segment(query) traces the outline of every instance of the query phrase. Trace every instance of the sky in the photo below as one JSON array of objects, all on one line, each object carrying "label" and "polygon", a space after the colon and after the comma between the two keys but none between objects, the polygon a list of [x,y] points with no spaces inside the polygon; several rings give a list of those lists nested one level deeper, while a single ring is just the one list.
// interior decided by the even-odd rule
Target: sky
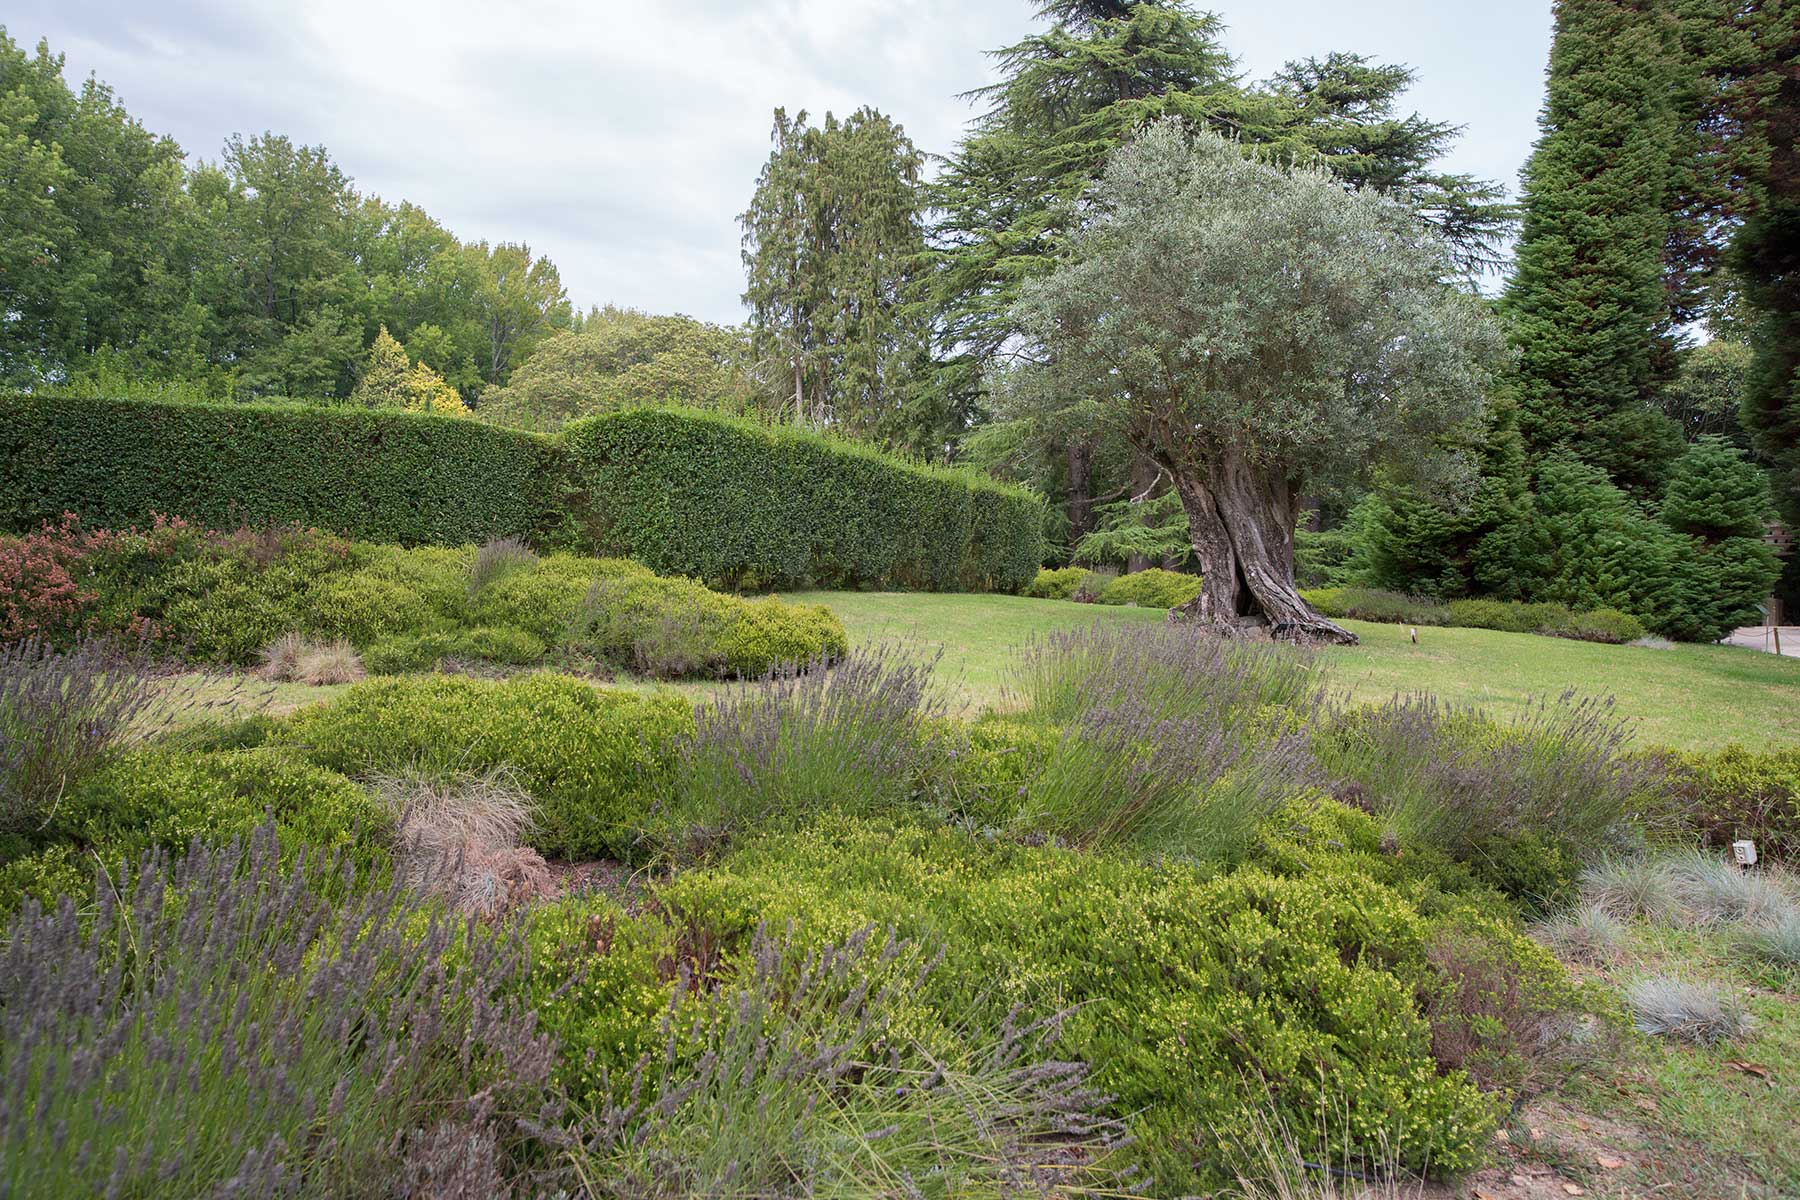
[{"label": "sky", "polygon": [[[925,153],[951,151],[973,109],[959,94],[992,80],[985,51],[1015,41],[1034,27],[1030,0],[488,0],[8,0],[5,28],[21,44],[47,38],[73,83],[94,73],[152,130],[174,136],[193,159],[216,159],[227,136],[271,131],[325,147],[362,192],[419,204],[464,240],[522,241],[554,261],[576,307],[609,303],[724,322],[742,319],[738,223],[766,157],[773,108],[845,114],[867,103],[896,118]],[[1447,166],[1514,187],[1533,140],[1549,47],[1551,0],[1201,0],[1227,23],[1226,43],[1250,79],[1264,78],[1287,60],[1344,49],[1414,66],[1420,77],[1407,101],[1426,116],[1466,127]]]}]

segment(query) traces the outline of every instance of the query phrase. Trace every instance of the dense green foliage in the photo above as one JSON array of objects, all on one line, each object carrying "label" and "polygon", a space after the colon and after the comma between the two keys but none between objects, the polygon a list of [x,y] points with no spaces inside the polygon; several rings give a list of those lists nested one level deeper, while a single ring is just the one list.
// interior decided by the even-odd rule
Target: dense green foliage
[{"label": "dense green foliage", "polygon": [[1155,568],[1115,576],[1081,567],[1042,569],[1025,593],[1030,597],[1155,608],[1175,608],[1190,601],[1199,593],[1201,582],[1198,576]]},{"label": "dense green foliage", "polygon": [[387,411],[258,404],[201,404],[13,395],[0,397],[0,520],[17,531],[74,511],[91,525],[122,528],[166,513],[217,525],[303,523],[378,542],[455,545],[508,535],[539,536],[554,528],[562,502],[555,445],[545,440],[454,418]]},{"label": "dense green foliage", "polygon": [[477,549],[409,548],[352,543],[300,527],[227,533],[160,521],[150,531],[92,531],[72,521],[17,540],[0,537],[0,558],[47,563],[49,572],[80,575],[80,589],[0,594],[0,619],[9,639],[34,634],[59,645],[87,634],[141,635],[198,661],[243,665],[259,657],[268,678],[289,679],[304,648],[283,649],[295,639],[336,638],[367,654],[364,665],[378,673],[434,669],[446,663],[521,666],[556,657],[630,670],[656,677],[761,675],[781,666],[840,658],[848,648],[841,624],[824,608],[719,594],[690,579],[658,576],[638,563],[561,554],[540,559],[518,542],[495,542]]},{"label": "dense green foliage", "polygon": [[533,844],[546,853],[569,858],[627,855],[654,802],[670,785],[675,742],[692,723],[691,706],[679,697],[639,695],[601,690],[584,681],[545,674],[494,682],[445,675],[371,681],[355,686],[336,702],[297,714],[281,736],[312,761],[349,775],[406,770],[473,771],[510,767],[532,799]]},{"label": "dense green foliage", "polygon": [[792,116],[777,108],[772,133],[773,146],[747,210],[740,217],[752,344],[766,364],[770,391],[784,395],[795,423],[830,424],[873,441],[938,458],[959,429],[921,406],[929,398],[918,377],[929,362],[929,328],[921,301],[924,243],[922,156],[895,121],[866,106],[841,121],[828,112],[821,127],[810,126],[804,110]]},{"label": "dense green foliage", "polygon": [[1538,634],[1607,643],[1629,643],[1644,637],[1648,631],[1637,618],[1612,608],[1577,612],[1565,604],[1550,602],[1527,603],[1486,598],[1465,598],[1445,602],[1378,589],[1339,586],[1306,590],[1307,601],[1329,616],[1384,623],[1432,627],[1458,627]]},{"label": "dense green foliage", "polygon": [[502,383],[538,340],[570,322],[569,304],[555,266],[520,244],[463,243],[418,207],[359,194],[323,147],[299,145],[278,134],[229,139],[219,162],[190,164],[174,140],[148,132],[97,79],[74,88],[63,78],[63,59],[41,44],[33,55],[0,30],[0,143],[8,147],[5,232],[0,237],[0,308],[10,320],[0,347],[0,387],[65,380],[105,395],[127,383],[211,396],[347,397],[357,379],[365,348],[384,325],[418,359],[469,398],[485,384]]},{"label": "dense green foliage", "polygon": [[1016,590],[1028,584],[1041,562],[1042,503],[1030,494],[967,473],[912,465],[849,441],[688,410],[636,410],[589,418],[552,437],[429,415],[348,409],[113,401],[41,396],[0,396],[0,519],[20,530],[74,511],[93,524],[123,527],[165,512],[216,524],[302,522],[373,540],[450,546],[511,535],[592,552],[629,555],[660,571],[747,587],[797,584],[955,590]]},{"label": "dense green foliage", "polygon": [[1590,462],[1611,466],[1624,425],[1658,418],[1646,405],[1653,387],[1670,373],[1673,318],[1664,286],[1664,250],[1672,235],[1680,115],[1674,103],[1676,51],[1674,24],[1656,18],[1657,4],[1622,4],[1612,0],[1561,0],[1540,139],[1525,173],[1525,215],[1516,268],[1504,301],[1522,352],[1520,367],[1522,430],[1534,452],[1573,446]]},{"label": "dense green foliage", "polygon": [[736,411],[752,407],[756,393],[749,375],[752,366],[748,344],[740,332],[682,316],[652,316],[636,311],[609,307],[586,314],[572,330],[556,332],[537,347],[504,387],[486,389],[481,396],[480,418],[496,424],[542,431],[556,430],[569,421],[594,414],[647,405],[676,405]]},{"label": "dense green foliage", "polygon": [[576,423],[562,434],[574,486],[585,494],[592,521],[581,537],[603,553],[626,554],[658,570],[682,572],[739,586],[786,586],[808,580],[824,585],[936,590],[1020,590],[1034,577],[1041,560],[1041,502],[1026,492],[990,483],[973,474],[909,465],[849,442],[697,412],[668,410],[628,412]]},{"label": "dense green foliage", "polygon": [[1734,745],[1713,753],[1686,753],[1667,756],[1671,782],[1656,813],[1682,831],[1696,833],[1710,845],[1723,847],[1740,838],[1756,840],[1761,855],[1789,863],[1800,855],[1800,750],[1789,748],[1760,751]]}]

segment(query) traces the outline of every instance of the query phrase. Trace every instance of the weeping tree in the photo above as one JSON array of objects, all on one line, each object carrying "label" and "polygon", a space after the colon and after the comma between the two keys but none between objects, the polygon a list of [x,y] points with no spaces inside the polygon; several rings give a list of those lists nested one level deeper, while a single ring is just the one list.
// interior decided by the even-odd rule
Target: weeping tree
[{"label": "weeping tree", "polygon": [[1356,637],[1314,611],[1297,593],[1293,539],[1303,496],[1322,495],[1360,480],[1373,466],[1442,489],[1468,473],[1452,445],[1473,443],[1493,369],[1503,361],[1503,339],[1480,300],[1455,286],[1456,263],[1441,234],[1411,208],[1372,191],[1354,190],[1322,169],[1259,162],[1234,143],[1167,118],[1115,153],[1085,202],[1065,260],[1049,276],[1026,284],[1016,315],[1038,351],[1038,367],[1018,381],[1041,404],[1093,403],[1166,472],[1185,510],[1205,586],[1185,614],[1232,627],[1261,622],[1277,637],[1354,643]]}]

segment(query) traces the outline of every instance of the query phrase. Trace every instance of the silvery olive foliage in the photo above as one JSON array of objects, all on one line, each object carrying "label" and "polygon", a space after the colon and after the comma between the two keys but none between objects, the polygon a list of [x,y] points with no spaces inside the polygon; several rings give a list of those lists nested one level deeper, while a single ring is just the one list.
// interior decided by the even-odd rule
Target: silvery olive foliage
[{"label": "silvery olive foliage", "polygon": [[1201,471],[1229,446],[1291,487],[1316,490],[1385,462],[1412,476],[1456,477],[1460,460],[1453,446],[1478,429],[1490,383],[1505,354],[1501,333],[1481,300],[1456,286],[1456,263],[1441,236],[1403,203],[1373,191],[1350,189],[1323,169],[1267,161],[1216,135],[1170,118],[1153,124],[1115,154],[1084,204],[1083,219],[1055,273],[1027,285],[1017,315],[1042,354],[1038,378],[1022,383],[1061,403],[1100,400],[1130,436],[1174,468]]}]

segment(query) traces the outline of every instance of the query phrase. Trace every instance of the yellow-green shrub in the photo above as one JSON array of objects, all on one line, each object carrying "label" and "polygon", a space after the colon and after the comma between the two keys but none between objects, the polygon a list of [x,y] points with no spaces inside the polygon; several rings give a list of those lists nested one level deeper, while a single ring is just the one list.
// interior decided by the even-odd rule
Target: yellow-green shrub
[{"label": "yellow-green shrub", "polygon": [[1132,605],[1149,608],[1174,608],[1189,602],[1199,594],[1203,583],[1198,576],[1170,571],[1160,568],[1150,568],[1120,576],[1107,584],[1098,597],[1098,603],[1110,605]]},{"label": "yellow-green shrub", "polygon": [[591,1089],[606,1066],[616,1081],[655,1034],[674,961],[728,974],[756,925],[795,929],[811,944],[840,939],[870,924],[943,947],[945,957],[921,996],[947,1036],[974,1023],[999,1024],[1017,1004],[1031,1014],[1067,1009],[1063,1047],[1091,1064],[1138,1136],[1134,1149],[1164,1194],[1179,1194],[1222,1184],[1230,1145],[1268,1103],[1310,1130],[1324,1088],[1339,1122],[1333,1155],[1379,1152],[1386,1141],[1406,1165],[1456,1172],[1478,1159],[1499,1107],[1460,1071],[1440,1072],[1432,1056],[1432,1030],[1417,999],[1431,985],[1434,921],[1394,890],[1350,872],[1289,879],[1252,869],[1213,879],[1192,867],[1139,865],[1106,856],[989,842],[945,828],[828,817],[802,832],[752,838],[717,868],[684,872],[659,888],[650,919],[667,928],[622,934],[625,922],[609,905],[562,911],[538,931],[537,949],[558,965],[553,977],[596,966],[624,946],[602,982],[547,1003],[546,1022],[569,1039],[572,1058],[594,1051],[580,1084]]},{"label": "yellow-green shrub", "polygon": [[352,687],[332,702],[296,713],[283,737],[321,765],[351,775],[404,769],[477,771],[510,766],[534,800],[532,845],[547,855],[576,858],[627,855],[651,805],[669,787],[678,739],[692,729],[692,706],[680,697],[612,692],[566,676],[537,674],[496,682],[453,676],[421,676],[370,680]]}]

